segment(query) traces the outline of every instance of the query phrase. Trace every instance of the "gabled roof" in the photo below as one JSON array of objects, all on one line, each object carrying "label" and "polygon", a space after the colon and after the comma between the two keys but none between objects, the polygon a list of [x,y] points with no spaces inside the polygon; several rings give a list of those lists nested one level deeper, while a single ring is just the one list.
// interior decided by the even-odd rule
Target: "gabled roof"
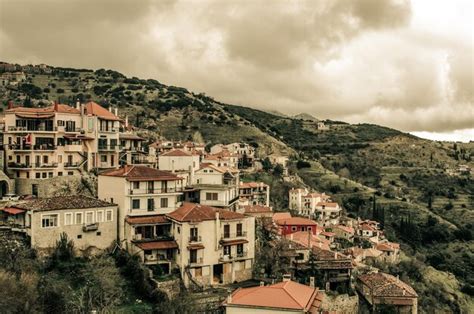
[{"label": "gabled roof", "polygon": [[200,167],[197,171],[199,171],[203,169],[209,168],[216,171],[220,173],[224,173],[229,172],[227,173],[235,174],[239,172],[239,170],[234,168],[228,167],[218,167],[211,163],[202,163],[201,162]]},{"label": "gabled roof", "polygon": [[350,234],[354,234],[355,233],[354,228],[347,226],[341,225],[337,225],[333,227],[341,230],[342,230],[342,231]]},{"label": "gabled roof", "polygon": [[101,200],[95,198],[89,197],[82,195],[75,195],[71,196],[59,196],[47,198],[41,198],[27,201],[9,206],[12,207],[26,210],[41,211],[59,210],[66,209],[82,209],[91,208],[106,207],[115,206],[114,204]]},{"label": "gabled roof", "polygon": [[223,209],[216,208],[199,204],[184,202],[183,205],[174,211],[165,215],[174,220],[181,222],[198,222],[208,220],[215,220],[218,212],[219,216],[219,219],[224,220],[242,219],[247,217],[242,214]]},{"label": "gabled roof", "polygon": [[291,213],[287,212],[275,212],[273,215],[273,221],[275,221],[275,222],[281,219],[286,219],[291,218]]},{"label": "gabled roof", "polygon": [[153,168],[144,166],[134,165],[127,165],[121,168],[107,170],[99,174],[103,176],[123,177],[130,181],[171,181],[182,180],[182,178],[171,172],[167,171],[160,170]]},{"label": "gabled roof", "polygon": [[106,120],[113,120],[117,121],[121,120],[121,119],[111,112],[98,104],[94,102],[88,102],[85,106],[86,113],[90,115],[93,115]]},{"label": "gabled roof", "polygon": [[174,150],[171,150],[162,154],[160,154],[160,156],[164,156],[181,157],[187,157],[192,156],[191,154],[182,150],[176,149],[172,149]]},{"label": "gabled roof", "polygon": [[286,225],[298,225],[317,226],[317,223],[314,221],[310,219],[299,217],[292,217],[290,218],[285,218],[277,220],[276,221],[277,224],[281,226]]},{"label": "gabled roof", "polygon": [[[315,288],[291,281],[286,281],[271,285],[237,289],[237,290],[232,293],[231,300],[227,300],[223,305],[230,306],[239,306],[259,308],[259,307],[279,309],[297,310],[301,310],[308,313],[312,307],[320,305],[322,297]],[[316,301],[319,301],[315,304],[312,304]]]},{"label": "gabled roof", "polygon": [[288,236],[290,241],[300,244],[307,248],[317,247],[325,250],[329,250],[329,246],[330,244],[329,240],[323,239],[307,231],[300,231],[292,233]]},{"label": "gabled roof", "polygon": [[401,246],[397,243],[389,242],[384,242],[377,244],[376,248],[381,251],[391,252],[399,249],[400,247]]},{"label": "gabled roof", "polygon": [[358,279],[370,288],[372,292],[375,297],[416,297],[418,296],[415,290],[409,285],[405,283],[399,279],[391,275],[384,273],[373,273],[369,274],[360,275]]}]

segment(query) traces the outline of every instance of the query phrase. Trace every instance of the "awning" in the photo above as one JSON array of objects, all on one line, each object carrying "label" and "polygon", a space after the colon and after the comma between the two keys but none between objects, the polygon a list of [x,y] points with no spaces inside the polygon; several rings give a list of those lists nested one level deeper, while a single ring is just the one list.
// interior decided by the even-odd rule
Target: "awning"
[{"label": "awning", "polygon": [[191,244],[187,246],[188,250],[203,249],[205,248],[204,245],[200,244]]},{"label": "awning", "polygon": [[12,215],[16,215],[22,213],[26,212],[25,211],[25,210],[17,208],[11,207],[6,207],[1,210],[7,213]]},{"label": "awning", "polygon": [[131,216],[126,217],[126,221],[127,223],[132,225],[149,224],[161,224],[170,223],[170,221],[166,219],[167,218],[163,215],[152,215],[148,216],[141,216],[129,217]]},{"label": "awning", "polygon": [[230,240],[222,239],[224,240],[221,240],[222,245],[232,245],[243,244],[248,243],[248,240],[244,239]]},{"label": "awning", "polygon": [[143,250],[152,250],[171,249],[178,248],[178,244],[174,240],[172,241],[157,241],[147,242],[135,243],[136,246]]},{"label": "awning", "polygon": [[42,118],[40,119],[48,118],[52,118],[54,117],[54,113],[16,113],[16,116],[22,118]]}]

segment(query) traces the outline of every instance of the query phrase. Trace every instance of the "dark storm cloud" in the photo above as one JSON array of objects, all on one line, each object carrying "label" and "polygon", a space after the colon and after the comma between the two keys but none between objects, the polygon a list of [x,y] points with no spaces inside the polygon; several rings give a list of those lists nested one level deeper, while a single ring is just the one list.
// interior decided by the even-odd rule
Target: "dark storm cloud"
[{"label": "dark storm cloud", "polygon": [[472,127],[474,119],[473,95],[472,4],[468,1],[460,3],[464,28],[451,28],[458,24],[457,15],[444,8],[443,1],[367,0],[287,1],[123,1],[0,0],[0,60],[22,63],[47,63],[53,65],[92,68],[112,68],[130,75],[155,78],[169,84],[183,86],[198,92],[205,92],[219,100],[292,114],[307,112],[322,118],[343,119],[352,122],[374,122],[406,130],[446,131]]}]

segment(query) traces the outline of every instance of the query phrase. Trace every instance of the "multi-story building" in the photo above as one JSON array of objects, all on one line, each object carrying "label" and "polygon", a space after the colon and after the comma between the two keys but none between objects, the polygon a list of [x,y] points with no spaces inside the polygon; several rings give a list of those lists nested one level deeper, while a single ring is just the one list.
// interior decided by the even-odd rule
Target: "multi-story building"
[{"label": "multi-story building", "polygon": [[193,180],[195,171],[199,169],[200,165],[200,154],[195,151],[189,151],[178,149],[174,149],[163,153],[158,156],[158,169],[163,170],[170,171],[177,174],[185,179],[185,185],[190,186],[193,182]]},{"label": "multi-story building", "polygon": [[158,164],[158,159],[161,154],[174,150],[179,150],[199,155],[203,155],[205,152],[205,144],[188,141],[187,142],[159,140],[149,145],[149,160],[153,161]]},{"label": "multi-story building", "polygon": [[61,235],[65,233],[69,239],[74,241],[74,249],[80,253],[93,253],[97,250],[104,250],[112,246],[117,239],[117,205],[81,195],[74,196],[63,196],[48,198],[43,198],[20,202],[12,205],[2,211],[7,215],[6,221],[12,223],[16,230],[24,231],[29,237],[32,247],[43,253],[49,253],[55,246]]},{"label": "multi-story building", "polygon": [[291,210],[295,210],[298,214],[313,217],[315,217],[317,205],[318,203],[330,201],[330,196],[323,193],[311,193],[305,188],[292,188],[289,192],[289,207]]},{"label": "multi-story building", "polygon": [[194,174],[193,182],[192,186],[186,189],[186,200],[204,205],[230,209],[235,210],[237,207],[239,199],[239,193],[238,189],[239,185],[239,172],[236,168],[222,167],[218,167],[211,164],[202,163],[199,169]]},{"label": "multi-story building", "polygon": [[208,154],[203,157],[202,162],[205,163],[209,163],[219,167],[225,167],[238,168],[239,164],[239,158],[237,154],[230,153],[229,151],[225,150],[222,151],[214,154]]},{"label": "multi-story building", "polygon": [[255,148],[247,143],[232,143],[227,145],[221,144],[217,144],[211,147],[210,150],[211,155],[228,154],[236,157],[237,161],[237,165],[234,167],[245,168],[251,166],[255,158]]},{"label": "multi-story building", "polygon": [[202,286],[225,284],[251,279],[255,250],[255,218],[231,211],[193,203],[185,203],[179,208],[165,216],[173,223],[171,229],[179,249],[176,253],[176,262],[181,272],[184,283],[187,287],[192,283]]},{"label": "multi-story building", "polygon": [[253,205],[270,206],[270,187],[266,184],[262,182],[241,182],[239,186],[239,202],[241,206],[249,205]]},{"label": "multi-story building", "polygon": [[108,170],[99,174],[98,179],[98,197],[100,199],[112,202],[118,205],[119,209],[118,213],[119,217],[119,239],[126,242],[129,245],[135,244],[133,241],[155,240],[159,242],[161,234],[165,233],[166,226],[160,226],[164,223],[161,218],[156,218],[156,216],[172,212],[182,204],[183,186],[182,178],[173,173],[144,166],[134,165],[128,165],[121,168]]},{"label": "multi-story building", "polygon": [[314,215],[318,221],[319,221],[325,226],[330,226],[339,224],[339,220],[342,210],[337,203],[333,202],[318,202],[315,207],[315,211]]}]

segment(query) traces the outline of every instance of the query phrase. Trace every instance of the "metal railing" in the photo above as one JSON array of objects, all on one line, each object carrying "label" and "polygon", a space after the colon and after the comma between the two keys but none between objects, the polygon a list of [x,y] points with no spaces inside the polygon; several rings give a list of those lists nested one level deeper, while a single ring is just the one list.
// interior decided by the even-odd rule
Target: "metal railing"
[{"label": "metal railing", "polygon": [[219,259],[221,261],[230,261],[242,258],[246,258],[248,254],[247,250],[242,252],[239,252],[233,255],[231,254],[225,254],[221,253]]},{"label": "metal railing", "polygon": [[25,169],[34,168],[54,168],[58,166],[58,163],[23,163],[9,162],[8,165],[9,168],[27,168]]},{"label": "metal railing", "polygon": [[228,239],[241,237],[245,237],[247,236],[247,232],[246,231],[242,231],[242,232],[229,233],[225,233],[225,232],[221,234],[221,239]]},{"label": "metal railing", "polygon": [[21,145],[17,144],[15,145],[11,144],[13,145],[9,145],[9,148],[13,150],[56,150],[58,146],[46,144],[25,145]]},{"label": "metal railing", "polygon": [[64,167],[67,168],[75,168],[79,167],[81,163],[77,162],[71,162],[73,163],[66,162],[68,163],[64,163]]},{"label": "metal railing", "polygon": [[171,187],[172,188],[161,188],[147,189],[149,188],[143,189],[129,189],[129,193],[130,195],[145,194],[156,194],[171,193],[182,192],[183,190],[183,188],[179,187],[175,188]]},{"label": "metal railing", "polygon": [[47,132],[57,131],[57,127],[48,127],[42,126],[35,128],[25,127],[9,126],[8,129],[8,131],[17,131],[32,132],[36,132],[49,131]]},{"label": "metal railing", "polygon": [[201,236],[190,236],[188,239],[188,240],[190,243],[195,242],[201,242],[202,240]]}]

